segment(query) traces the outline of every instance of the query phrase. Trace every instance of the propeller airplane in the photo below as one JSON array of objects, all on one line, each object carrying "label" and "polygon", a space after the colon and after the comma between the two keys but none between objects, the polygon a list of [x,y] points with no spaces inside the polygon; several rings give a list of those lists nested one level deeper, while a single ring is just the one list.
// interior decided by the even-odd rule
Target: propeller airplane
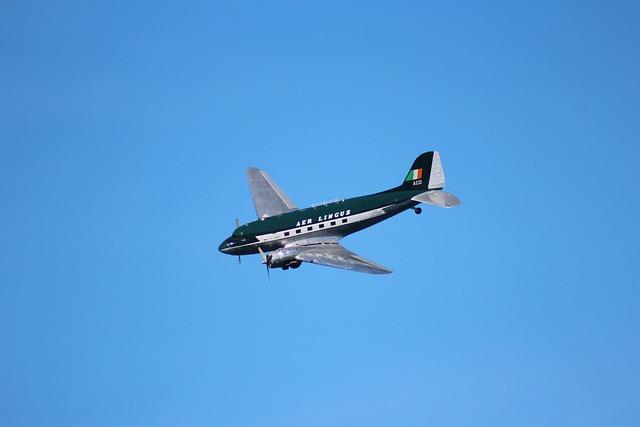
[{"label": "propeller airplane", "polygon": [[277,185],[266,172],[252,167],[247,170],[247,176],[258,220],[242,225],[236,219],[236,227],[231,236],[223,241],[218,248],[222,253],[236,256],[260,254],[268,272],[270,268],[296,269],[304,262],[372,274],[387,274],[393,271],[364,258],[344,248],[339,242],[344,237],[376,224],[409,209],[413,209],[417,215],[423,211],[418,205],[424,203],[445,208],[456,207],[462,202],[452,194],[444,191],[445,179],[439,153],[433,150],[417,157],[402,184],[391,189],[370,195],[324,203],[300,210]]}]

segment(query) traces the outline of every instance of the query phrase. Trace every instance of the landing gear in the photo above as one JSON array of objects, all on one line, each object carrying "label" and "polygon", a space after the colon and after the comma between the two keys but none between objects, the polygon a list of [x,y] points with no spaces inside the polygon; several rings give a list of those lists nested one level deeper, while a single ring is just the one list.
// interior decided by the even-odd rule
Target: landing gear
[{"label": "landing gear", "polygon": [[283,270],[288,270],[289,268],[294,269],[296,269],[300,267],[301,263],[300,261],[292,261],[291,263],[285,264],[280,267]]},{"label": "landing gear", "polygon": [[416,214],[420,214],[422,213],[422,209],[419,207],[414,207],[412,208]]},{"label": "landing gear", "polygon": [[288,270],[289,268],[296,269],[300,267],[301,263],[300,261],[294,261],[290,263],[282,266],[281,268],[284,270]]}]

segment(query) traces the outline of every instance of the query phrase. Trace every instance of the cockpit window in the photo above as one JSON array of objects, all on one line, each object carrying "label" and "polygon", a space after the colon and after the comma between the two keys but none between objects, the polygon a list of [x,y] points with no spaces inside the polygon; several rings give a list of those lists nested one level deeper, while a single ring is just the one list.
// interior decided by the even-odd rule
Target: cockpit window
[{"label": "cockpit window", "polygon": [[228,244],[231,246],[238,243],[243,243],[247,241],[247,237],[245,236],[237,236],[233,235],[227,239]]}]

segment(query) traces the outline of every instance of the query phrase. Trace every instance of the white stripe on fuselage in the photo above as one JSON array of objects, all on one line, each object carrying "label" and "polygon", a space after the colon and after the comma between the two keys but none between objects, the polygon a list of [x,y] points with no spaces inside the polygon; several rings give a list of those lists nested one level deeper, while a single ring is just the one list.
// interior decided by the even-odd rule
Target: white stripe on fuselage
[{"label": "white stripe on fuselage", "polygon": [[375,209],[357,214],[341,217],[337,217],[313,224],[296,226],[296,227],[262,235],[255,235],[260,243],[268,242],[302,236],[320,231],[325,231],[347,225],[356,223],[380,216],[385,214],[384,209],[393,205],[389,205],[384,207]]}]

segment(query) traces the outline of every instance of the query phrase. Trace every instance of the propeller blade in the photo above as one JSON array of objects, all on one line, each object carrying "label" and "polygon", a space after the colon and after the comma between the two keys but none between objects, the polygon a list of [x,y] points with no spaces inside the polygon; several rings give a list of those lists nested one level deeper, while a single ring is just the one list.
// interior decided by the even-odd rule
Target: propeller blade
[{"label": "propeller blade", "polygon": [[262,249],[258,246],[258,250],[263,259],[263,261],[262,263],[266,265],[267,273],[269,281],[270,281],[270,267],[269,265],[270,257],[266,256],[266,255]]},{"label": "propeller blade", "polygon": [[263,260],[263,264],[266,264],[267,262],[267,257],[262,249],[258,246],[258,250]]}]

